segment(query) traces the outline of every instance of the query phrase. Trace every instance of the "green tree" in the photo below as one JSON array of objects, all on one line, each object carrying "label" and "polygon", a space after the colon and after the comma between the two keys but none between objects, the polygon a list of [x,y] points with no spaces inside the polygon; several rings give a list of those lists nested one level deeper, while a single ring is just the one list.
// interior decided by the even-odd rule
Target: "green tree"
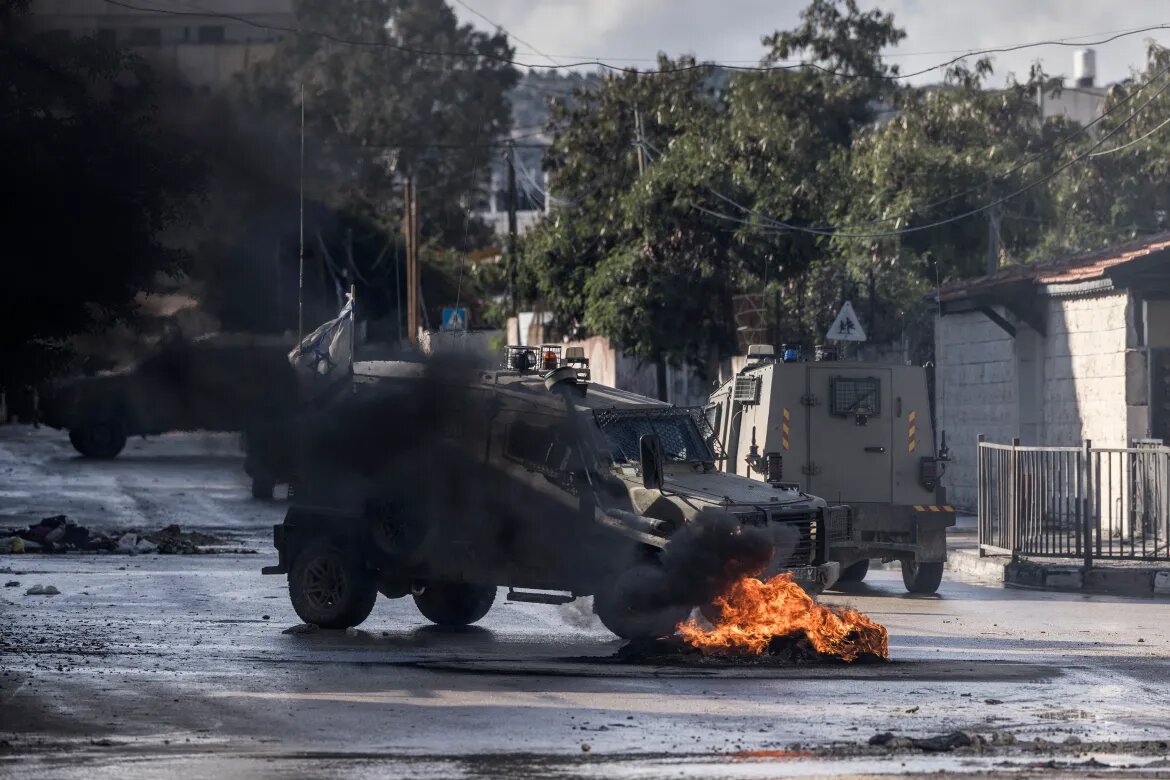
[{"label": "green tree", "polygon": [[1103,246],[1166,230],[1170,223],[1170,130],[1165,124],[1170,118],[1170,90],[1160,92],[1166,85],[1166,72],[1170,67],[1170,49],[1151,44],[1145,69],[1111,90],[1105,104],[1106,115],[1096,132],[1104,139],[1085,161],[1057,180],[1054,195],[1054,217],[1034,255],[1049,257]]},{"label": "green tree", "polygon": [[[519,80],[519,72],[505,61],[514,54],[503,33],[486,34],[460,23],[445,0],[362,0],[341,4],[327,0],[296,0],[295,9],[299,25],[318,34],[291,35],[281,43],[274,57],[251,71],[248,87],[251,104],[270,116],[295,117],[303,85],[306,123],[315,155],[314,181],[323,201],[360,211],[373,221],[390,227],[402,220],[398,176],[409,175],[417,180],[423,236],[438,236],[451,245],[467,240],[464,215],[485,188],[489,163],[511,122],[507,93]],[[339,41],[362,41],[364,45],[349,45]]]},{"label": "green tree", "polygon": [[162,238],[180,224],[201,184],[201,169],[179,137],[161,127],[155,118],[153,86],[149,71],[138,60],[100,44],[96,39],[38,35],[28,30],[24,4],[6,3],[0,10],[0,69],[5,73],[5,89],[0,90],[0,154],[9,198],[0,214],[0,227],[6,236],[3,284],[0,289],[0,384],[27,383],[46,377],[68,354],[68,337],[135,320],[137,294],[151,289],[160,274],[178,274],[186,258]]},{"label": "green tree", "polygon": [[526,275],[534,281],[532,292],[543,300],[562,331],[573,336],[588,332],[606,335],[626,350],[659,365],[659,390],[665,392],[665,362],[701,359],[699,347],[723,336],[724,328],[707,326],[723,320],[720,310],[724,299],[719,269],[724,253],[708,229],[693,224],[689,207],[661,195],[658,186],[673,186],[670,172],[657,173],[660,158],[670,157],[671,141],[716,125],[722,108],[717,74],[687,58],[674,61],[661,57],[657,73],[624,73],[605,77],[596,88],[576,91],[571,100],[553,99],[551,125],[556,136],[546,159],[555,195],[566,204],[532,234],[526,244]]},{"label": "green tree", "polygon": [[[756,214],[767,213],[794,225],[822,224],[829,206],[823,181],[836,151],[847,148],[854,133],[874,118],[874,103],[891,90],[880,52],[903,36],[888,14],[860,11],[854,1],[813,0],[797,29],[765,37],[765,66],[803,55],[816,66],[736,74],[662,57],[658,73],[609,76],[592,96],[583,96],[569,108],[554,107],[552,127],[557,136],[550,154],[554,190],[572,204],[536,232],[528,243],[528,262],[538,293],[566,332],[598,332],[645,359],[709,366],[736,347],[732,295],[801,276],[824,251],[825,239],[761,224]],[[651,163],[645,175],[638,175],[635,110],[641,114]]]}]

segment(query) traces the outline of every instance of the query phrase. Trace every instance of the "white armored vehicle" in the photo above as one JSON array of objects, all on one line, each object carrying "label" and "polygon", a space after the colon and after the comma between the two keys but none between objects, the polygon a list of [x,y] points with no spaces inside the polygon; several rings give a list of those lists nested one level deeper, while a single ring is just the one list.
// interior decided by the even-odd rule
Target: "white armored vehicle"
[{"label": "white armored vehicle", "polygon": [[713,392],[704,415],[727,454],[723,470],[776,484],[790,484],[852,508],[848,532],[833,538],[829,558],[842,564],[840,582],[858,582],[865,577],[871,559],[900,560],[905,587],[913,593],[933,593],[939,586],[946,557],[946,528],[955,525],[954,509],[945,504],[939,482],[946,465],[945,441],[937,454],[925,368],[828,360],[802,361],[798,350],[787,350],[779,362],[771,345],[753,345],[744,369]]}]

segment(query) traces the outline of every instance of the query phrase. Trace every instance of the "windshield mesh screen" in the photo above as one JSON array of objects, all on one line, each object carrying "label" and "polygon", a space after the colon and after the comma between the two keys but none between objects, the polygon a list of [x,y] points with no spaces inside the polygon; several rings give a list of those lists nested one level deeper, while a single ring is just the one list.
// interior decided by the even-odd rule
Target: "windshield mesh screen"
[{"label": "windshield mesh screen", "polygon": [[594,412],[597,421],[608,442],[614,461],[618,463],[637,463],[640,458],[640,438],[647,434],[657,434],[661,442],[664,459],[675,461],[711,461],[716,457],[701,434],[695,416],[685,409],[665,409],[660,411],[650,410],[599,410]]},{"label": "windshield mesh screen", "polygon": [[880,388],[880,380],[876,377],[831,377],[830,382],[830,411],[832,415],[843,416],[854,414],[863,414],[871,416],[879,415],[881,407]]}]

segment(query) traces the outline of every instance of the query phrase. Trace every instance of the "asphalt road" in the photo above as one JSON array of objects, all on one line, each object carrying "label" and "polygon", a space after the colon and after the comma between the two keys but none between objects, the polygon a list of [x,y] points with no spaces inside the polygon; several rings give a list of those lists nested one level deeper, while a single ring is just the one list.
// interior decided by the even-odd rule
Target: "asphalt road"
[{"label": "asphalt road", "polygon": [[[771,777],[918,773],[1170,775],[1166,755],[1170,737],[1170,602],[988,588],[947,578],[936,597],[908,597],[896,573],[876,570],[856,591],[823,597],[865,611],[890,629],[891,663],[862,666],[692,668],[627,665],[612,658],[622,643],[606,633],[584,604],[554,607],[498,601],[480,625],[455,632],[428,626],[408,599],[381,602],[358,632],[281,633],[299,623],[287,600],[284,578],[258,574],[275,557],[266,534],[284,506],[250,499],[233,437],[189,435],[133,443],[117,461],[81,461],[58,432],[0,425],[0,528],[63,513],[96,529],[157,528],[173,523],[221,534],[258,553],[191,556],[0,555],[0,581],[21,584],[0,589],[0,776],[37,778],[170,776],[201,777]],[[876,733],[927,738],[958,730],[988,742],[944,753],[867,744]],[[55,585],[61,596],[24,595],[33,584]]]}]

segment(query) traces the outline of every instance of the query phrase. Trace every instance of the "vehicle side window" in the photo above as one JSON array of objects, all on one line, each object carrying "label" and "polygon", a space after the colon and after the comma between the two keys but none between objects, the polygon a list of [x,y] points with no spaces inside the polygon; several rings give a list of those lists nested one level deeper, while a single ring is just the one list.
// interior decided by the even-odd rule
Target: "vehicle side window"
[{"label": "vehicle side window", "polygon": [[508,426],[505,450],[507,456],[544,471],[568,473],[575,469],[577,463],[574,450],[560,429],[552,426],[536,425],[523,420],[519,420]]},{"label": "vehicle side window", "polygon": [[708,425],[714,435],[718,438],[721,420],[722,404],[714,403],[706,406],[704,410],[704,414]]}]

